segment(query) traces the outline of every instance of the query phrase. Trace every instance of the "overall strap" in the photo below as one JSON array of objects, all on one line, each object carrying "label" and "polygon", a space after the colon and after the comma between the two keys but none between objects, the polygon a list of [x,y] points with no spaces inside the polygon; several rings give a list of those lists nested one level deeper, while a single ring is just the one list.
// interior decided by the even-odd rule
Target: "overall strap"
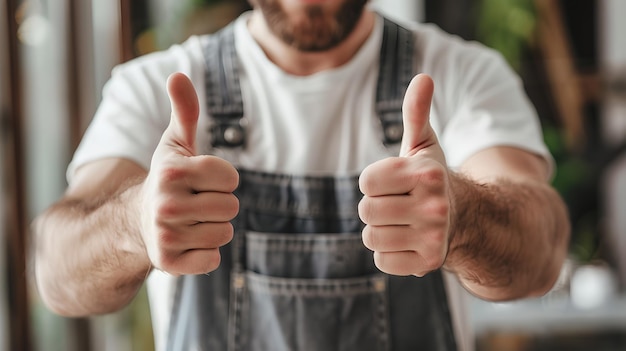
[{"label": "overall strap", "polygon": [[395,144],[401,141],[403,133],[402,105],[406,89],[414,75],[415,40],[412,32],[386,18],[385,17],[383,39],[381,49],[379,72],[376,97],[376,111],[381,123],[385,145]]},{"label": "overall strap", "polygon": [[230,24],[213,35],[209,36],[205,42],[204,49],[204,54],[206,66],[205,79],[207,106],[212,119],[210,126],[210,132],[213,147],[243,147],[245,143],[245,124],[243,102],[240,86],[239,73],[239,63],[236,53],[234,39],[234,25]]},{"label": "overall strap", "polygon": [[[208,37],[204,46],[204,54],[206,65],[205,81],[208,111],[212,119],[210,128],[212,147],[236,148],[245,146],[246,130],[243,99],[241,93],[239,77],[239,63],[235,49],[234,36],[234,25],[230,24],[215,34]],[[381,123],[383,134],[383,144],[390,145],[400,142],[403,134],[402,115],[402,103],[406,89],[414,74],[414,51],[415,41],[412,32],[385,18],[376,95],[376,111]]]}]

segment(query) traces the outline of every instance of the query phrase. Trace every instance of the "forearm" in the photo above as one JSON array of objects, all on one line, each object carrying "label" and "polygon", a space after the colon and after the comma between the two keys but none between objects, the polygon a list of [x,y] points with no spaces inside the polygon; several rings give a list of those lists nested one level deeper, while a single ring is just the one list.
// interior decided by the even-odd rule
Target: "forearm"
[{"label": "forearm", "polygon": [[150,262],[145,252],[139,232],[136,211],[132,207],[139,186],[134,185],[117,194],[102,200],[86,203],[80,200],[66,199],[53,206],[34,222],[35,238],[35,269],[37,284],[44,302],[53,310],[63,315],[74,316],[107,313],[125,306],[137,293],[150,269]]},{"label": "forearm", "polygon": [[456,273],[468,290],[479,297],[491,300],[505,300],[544,294],[551,288],[559,274],[562,263],[566,256],[570,229],[566,208],[558,194],[546,184],[534,181],[518,182],[502,180],[482,185],[460,175],[450,173],[452,188],[455,200],[451,221],[449,253],[444,267]]}]

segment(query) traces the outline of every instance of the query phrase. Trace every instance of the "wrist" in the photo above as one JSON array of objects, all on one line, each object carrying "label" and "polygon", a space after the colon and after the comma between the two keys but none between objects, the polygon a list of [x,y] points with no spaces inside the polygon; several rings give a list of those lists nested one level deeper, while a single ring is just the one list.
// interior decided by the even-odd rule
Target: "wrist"
[{"label": "wrist", "polygon": [[143,187],[143,181],[134,184],[126,188],[119,196],[119,201],[125,205],[121,207],[124,213],[120,217],[127,223],[124,223],[126,230],[124,237],[120,238],[120,249],[131,257],[136,261],[138,269],[144,272],[150,268],[151,264],[148,256],[145,242],[143,238],[142,229],[143,198],[141,195]]},{"label": "wrist", "polygon": [[450,211],[449,234],[448,239],[449,251],[452,251],[454,247],[459,245],[462,240],[462,227],[460,224],[467,220],[467,219],[462,218],[465,212],[463,199],[467,197],[468,189],[467,179],[461,175],[450,170],[448,174],[449,180],[449,185]]},{"label": "wrist", "polygon": [[[444,266],[445,269],[458,273],[467,270],[467,265],[471,265],[473,259],[474,247],[476,238],[471,238],[472,234],[479,225],[480,218],[476,218],[482,206],[479,194],[486,185],[477,183],[459,173],[449,171],[449,176],[450,186],[449,190],[450,196],[450,220],[448,242],[448,252]],[[472,206],[471,210],[468,208]]]}]

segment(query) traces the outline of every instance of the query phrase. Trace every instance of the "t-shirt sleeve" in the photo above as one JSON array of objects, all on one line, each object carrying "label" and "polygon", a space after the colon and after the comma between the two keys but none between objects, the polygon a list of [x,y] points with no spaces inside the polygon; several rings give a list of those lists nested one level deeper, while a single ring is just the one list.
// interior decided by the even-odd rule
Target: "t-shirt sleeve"
[{"label": "t-shirt sleeve", "polygon": [[450,167],[457,168],[472,155],[487,148],[498,146],[508,146],[520,148],[536,154],[544,158],[551,169],[551,174],[554,168],[554,161],[544,142],[540,122],[535,109],[525,93],[521,79],[509,66],[500,54],[477,43],[468,43],[452,38],[443,38],[442,43],[431,43],[432,63],[426,68],[433,72],[436,88],[433,106],[437,113],[440,126],[439,131],[439,139]]},{"label": "t-shirt sleeve", "polygon": [[166,81],[170,74],[178,71],[186,74],[192,78],[201,76],[202,65],[193,64],[194,58],[189,51],[190,43],[185,43],[186,47],[177,45],[166,51],[147,55],[115,67],[111,76],[103,89],[102,100],[68,167],[66,175],[70,183],[77,168],[87,163],[106,158],[124,158],[133,161],[145,169],[149,169],[153,152],[169,122],[171,108],[166,89]]}]

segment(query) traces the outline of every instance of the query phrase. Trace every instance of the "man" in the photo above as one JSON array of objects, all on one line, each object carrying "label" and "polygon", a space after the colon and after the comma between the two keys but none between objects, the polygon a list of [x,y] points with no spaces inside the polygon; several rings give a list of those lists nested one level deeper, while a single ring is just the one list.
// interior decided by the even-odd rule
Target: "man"
[{"label": "man", "polygon": [[[403,31],[367,8],[366,0],[256,0],[251,13],[245,14],[231,26],[233,44],[225,33],[217,46],[210,46],[216,37],[196,37],[167,51],[140,58],[117,68],[106,88],[102,104],[68,170],[70,184],[65,197],[36,220],[36,275],[42,298],[51,309],[63,315],[80,316],[112,312],[128,304],[147,278],[158,346],[163,349],[268,350],[457,350],[441,269],[453,273],[468,291],[483,299],[499,301],[542,295],[554,284],[565,256],[569,231],[565,205],[547,182],[552,161],[542,142],[537,120],[518,81],[497,55],[477,45],[464,43],[428,26],[411,24],[409,45],[388,54],[408,53],[410,76],[419,71],[404,93],[400,127],[383,117],[388,102],[378,98],[395,90],[384,84],[388,72],[401,72],[401,59],[385,64],[387,53],[379,54],[390,30]],[[214,70],[204,68],[214,55],[222,66]],[[243,99],[243,115],[232,112]]]}]

